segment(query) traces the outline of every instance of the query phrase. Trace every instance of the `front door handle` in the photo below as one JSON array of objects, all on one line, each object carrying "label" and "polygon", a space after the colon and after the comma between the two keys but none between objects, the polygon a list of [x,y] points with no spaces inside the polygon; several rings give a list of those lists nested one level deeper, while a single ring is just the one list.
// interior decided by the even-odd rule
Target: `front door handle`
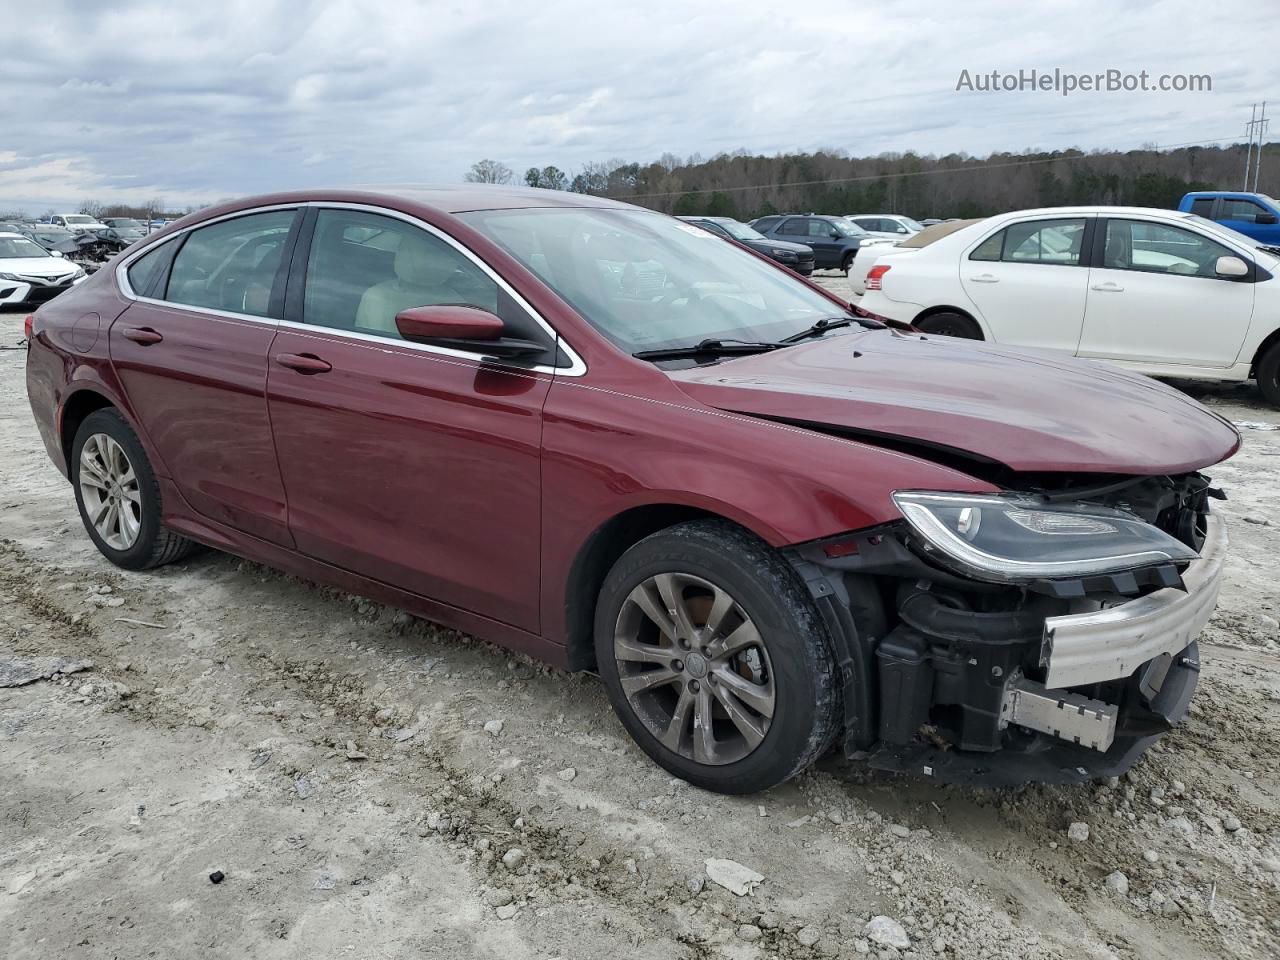
[{"label": "front door handle", "polygon": [[1090,289],[1100,292],[1123,292],[1124,287],[1114,282],[1108,281],[1108,282],[1092,285]]},{"label": "front door handle", "polygon": [[988,273],[976,275],[970,277],[972,282],[981,283],[995,283],[999,282],[999,278],[992,274]]},{"label": "front door handle", "polygon": [[146,327],[138,328],[126,328],[122,331],[122,335],[127,339],[141,345],[152,345],[160,342],[164,339],[161,334],[153,329]]},{"label": "front door handle", "polygon": [[280,365],[305,374],[323,373],[332,370],[332,365],[323,359],[310,354],[299,354],[281,353],[274,357],[275,362]]}]

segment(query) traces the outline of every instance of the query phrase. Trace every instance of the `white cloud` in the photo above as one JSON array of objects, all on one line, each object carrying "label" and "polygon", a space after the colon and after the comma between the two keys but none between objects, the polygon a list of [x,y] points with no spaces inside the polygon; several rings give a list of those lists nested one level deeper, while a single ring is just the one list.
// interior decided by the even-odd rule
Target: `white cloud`
[{"label": "white cloud", "polygon": [[[473,160],[492,156],[519,170],[551,163],[571,171],[586,161],[618,157],[646,162],[665,152],[708,155],[741,147],[764,154],[829,146],[860,154],[907,150],[976,153],[1037,147],[1122,147],[1224,136],[1242,128],[1245,105],[1266,95],[1272,59],[1266,30],[1203,31],[1189,44],[1185,27],[1202,19],[1203,5],[1185,0],[1123,6],[1094,0],[1015,5],[999,0],[981,0],[931,10],[921,3],[778,5],[775,0],[750,0],[700,7],[672,0],[625,6],[570,0],[368,4],[236,0],[199,6],[149,2],[43,4],[40,16],[6,18],[6,47],[23,52],[0,63],[6,106],[0,161],[0,206],[36,209],[86,200],[141,199],[159,194],[177,205],[266,190],[348,182],[456,181]],[[1056,68],[1081,72],[1108,69],[1213,75],[1212,94],[957,94],[959,72]]]}]

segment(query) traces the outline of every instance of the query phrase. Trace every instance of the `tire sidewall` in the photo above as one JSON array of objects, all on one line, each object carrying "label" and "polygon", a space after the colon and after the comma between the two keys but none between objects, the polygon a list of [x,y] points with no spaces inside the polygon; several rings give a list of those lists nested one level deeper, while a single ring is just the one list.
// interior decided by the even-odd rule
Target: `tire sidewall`
[{"label": "tire sidewall", "polygon": [[[72,443],[69,470],[74,494],[84,527],[100,552],[115,565],[128,569],[141,569],[149,565],[162,527],[158,485],[145,452],[135,432],[121,415],[114,410],[104,409],[90,414],[81,424]],[[88,517],[79,482],[81,453],[88,439],[95,434],[104,434],[117,442],[124,450],[138,480],[141,519],[139,536],[127,550],[114,549],[102,539]]]},{"label": "tire sidewall", "polygon": [[1264,399],[1273,406],[1280,407],[1280,343],[1269,348],[1257,365],[1255,373],[1258,388]]},{"label": "tire sidewall", "polygon": [[[596,608],[595,632],[598,669],[620,721],[640,747],[663,768],[696,785],[723,793],[751,793],[786,780],[814,759],[814,740],[829,723],[820,714],[823,699],[830,696],[834,667],[823,625],[809,598],[794,583],[783,586],[761,578],[758,568],[735,552],[733,543],[721,549],[692,537],[680,542],[657,535],[639,543],[624,554],[607,577]],[[687,573],[709,581],[728,591],[754,622],[765,641],[777,693],[775,711],[764,741],[745,758],[726,765],[703,765],[663,747],[633,711],[622,689],[612,648],[615,625],[621,606],[633,588],[648,578],[662,572]]]},{"label": "tire sidewall", "polygon": [[[975,321],[957,312],[941,312],[930,316],[914,324],[920,329],[932,336],[947,336],[957,339],[981,340],[981,330]],[[944,320],[949,321],[965,333],[943,333],[921,327],[920,324],[927,324]]]}]

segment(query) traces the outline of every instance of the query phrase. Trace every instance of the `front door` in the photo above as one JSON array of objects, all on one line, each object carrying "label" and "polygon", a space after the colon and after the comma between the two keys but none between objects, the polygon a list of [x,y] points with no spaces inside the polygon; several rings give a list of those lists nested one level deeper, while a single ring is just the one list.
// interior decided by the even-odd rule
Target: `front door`
[{"label": "front door", "polygon": [[[289,506],[289,524],[300,551],[337,566],[435,600],[532,631],[538,630],[542,409],[552,375],[482,362],[477,356],[406,342],[397,333],[394,314],[409,307],[437,304],[470,304],[498,314],[509,324],[534,323],[489,274],[451,242],[403,219],[358,210],[320,209],[294,260],[285,322],[272,347],[268,388],[270,413]],[[295,283],[304,291],[295,301]]]},{"label": "front door", "polygon": [[977,308],[994,342],[1074,353],[1079,341],[1085,310],[1088,271],[1082,258],[1089,219],[1085,218],[1062,218],[1027,221],[1011,224],[977,244],[960,262],[960,281],[965,292]]},{"label": "front door", "polygon": [[275,210],[218,221],[170,241],[129,265],[129,283],[137,298],[109,329],[111,360],[136,419],[159,457],[158,471],[170,476],[189,505],[204,517],[264,539],[290,546],[282,482],[277,465],[266,401],[267,361],[283,291],[282,265],[296,211]]},{"label": "front door", "polygon": [[1177,364],[1207,367],[1228,367],[1235,363],[1247,334],[1253,312],[1255,283],[1216,276],[1216,265],[1219,257],[1241,255],[1199,232],[1144,220],[1110,219],[1105,222],[1105,243],[1100,266],[1090,268],[1086,317],[1079,355],[1140,363]]}]

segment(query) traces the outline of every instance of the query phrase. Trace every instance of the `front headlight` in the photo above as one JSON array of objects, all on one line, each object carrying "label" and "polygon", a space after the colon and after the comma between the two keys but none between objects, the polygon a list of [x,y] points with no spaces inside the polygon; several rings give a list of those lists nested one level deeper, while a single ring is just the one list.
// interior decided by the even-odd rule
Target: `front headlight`
[{"label": "front headlight", "polygon": [[17,275],[10,273],[6,273],[0,272],[0,280],[23,282]]},{"label": "front headlight", "polygon": [[785,259],[795,259],[796,255],[795,252],[776,248],[772,248],[770,254],[776,258]]},{"label": "front headlight", "polygon": [[1019,582],[1110,573],[1159,563],[1192,560],[1199,555],[1190,547],[1129,513],[1099,505],[1080,503],[1051,503],[1029,495],[1000,496],[925,492],[895,492],[892,498],[924,545],[977,579],[1005,582]]}]

